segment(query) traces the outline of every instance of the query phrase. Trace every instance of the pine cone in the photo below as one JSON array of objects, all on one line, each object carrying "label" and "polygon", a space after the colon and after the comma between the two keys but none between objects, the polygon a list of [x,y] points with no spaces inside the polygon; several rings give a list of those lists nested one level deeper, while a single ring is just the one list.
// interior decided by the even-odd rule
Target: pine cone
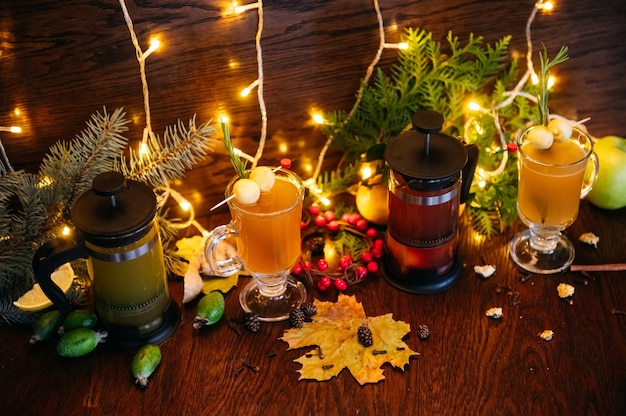
[{"label": "pine cone", "polygon": [[300,309],[295,309],[297,310],[292,311],[289,316],[289,321],[292,327],[296,328],[300,328],[302,327],[305,320],[305,316],[304,312]]},{"label": "pine cone", "polygon": [[312,303],[306,303],[302,304],[300,309],[302,310],[305,315],[309,317],[315,315],[317,312],[317,307]]},{"label": "pine cone", "polygon": [[367,327],[363,326],[359,326],[357,334],[359,343],[365,347],[369,347],[373,345],[373,338],[371,330]]},{"label": "pine cone", "polygon": [[428,339],[430,335],[430,333],[429,329],[427,325],[423,324],[423,325],[418,326],[417,331],[418,338],[422,340]]},{"label": "pine cone", "polygon": [[261,321],[259,319],[258,315],[257,315],[253,313],[246,313],[244,316],[243,320],[243,324],[246,329],[252,332],[257,332],[260,328]]}]

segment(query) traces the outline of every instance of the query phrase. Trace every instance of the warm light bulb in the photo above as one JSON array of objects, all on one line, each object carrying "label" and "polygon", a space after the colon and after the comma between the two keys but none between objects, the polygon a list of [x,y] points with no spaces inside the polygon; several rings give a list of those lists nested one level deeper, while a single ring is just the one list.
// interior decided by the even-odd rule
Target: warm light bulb
[{"label": "warm light bulb", "polygon": [[47,176],[45,176],[41,178],[37,184],[37,188],[41,189],[42,188],[50,186],[54,183],[53,179]]},{"label": "warm light bulb", "polygon": [[183,199],[180,202],[179,200],[179,205],[183,211],[188,211],[191,209],[191,205],[187,200]]},{"label": "warm light bulb", "polygon": [[229,117],[226,115],[222,115],[219,117],[220,123],[226,124],[229,123]]},{"label": "warm light bulb", "polygon": [[372,176],[373,172],[371,166],[367,165],[369,164],[364,164],[361,169],[360,172],[360,173],[362,180],[366,180],[370,178]]},{"label": "warm light bulb", "polygon": [[405,50],[409,48],[409,47],[408,43],[404,42],[400,42],[402,43],[384,43],[383,46],[384,48],[391,49],[400,49]]},{"label": "warm light bulb", "polygon": [[552,76],[551,75],[548,79],[548,81],[547,85],[548,89],[551,89],[554,85],[556,83],[556,79]]},{"label": "warm light bulb", "polygon": [[11,127],[0,126],[0,131],[8,132],[16,134],[21,133],[22,131],[21,127],[17,126],[9,126]]},{"label": "warm light bulb", "polygon": [[252,3],[245,5],[239,5],[236,1],[232,3],[234,8],[235,13],[239,14],[245,12],[245,11],[254,9],[259,7],[259,6],[258,2]]},{"label": "warm light bulb", "polygon": [[242,97],[245,97],[249,95],[252,90],[253,89],[259,85],[259,81],[258,79],[253,82],[247,87],[242,90],[241,93],[240,93]]},{"label": "warm light bulb", "polygon": [[325,121],[324,116],[319,113],[314,113],[312,116],[313,122],[316,124],[321,125],[325,123]]},{"label": "warm light bulb", "polygon": [[550,11],[554,9],[554,4],[550,1],[539,1],[536,5],[537,8],[546,11]]},{"label": "warm light bulb", "polygon": [[161,43],[159,38],[153,36],[150,40],[150,44],[148,49],[143,53],[144,58],[146,58],[153,52],[159,48]]},{"label": "warm light bulb", "polygon": [[319,200],[322,205],[326,207],[330,206],[331,204],[331,202],[329,198],[325,197],[321,197]]},{"label": "warm light bulb", "polygon": [[149,155],[149,151],[147,143],[143,142],[139,144],[139,155],[147,157]]},{"label": "warm light bulb", "polygon": [[62,230],[62,235],[67,236],[71,233],[71,229],[67,226],[64,226]]},{"label": "warm light bulb", "polygon": [[539,83],[539,79],[537,75],[534,72],[531,76],[531,80],[534,85],[537,85]]},{"label": "warm light bulb", "polygon": [[474,111],[480,111],[482,108],[478,103],[474,101],[470,101],[468,104],[468,106],[469,110]]}]

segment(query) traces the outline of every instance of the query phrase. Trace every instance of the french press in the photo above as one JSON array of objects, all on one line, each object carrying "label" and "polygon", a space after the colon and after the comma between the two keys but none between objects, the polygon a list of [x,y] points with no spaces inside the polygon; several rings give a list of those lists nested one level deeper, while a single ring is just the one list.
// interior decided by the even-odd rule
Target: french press
[{"label": "french press", "polygon": [[385,160],[390,169],[388,196],[389,215],[385,240],[385,258],[381,272],[384,278],[394,287],[411,293],[426,294],[442,292],[457,282],[463,271],[463,266],[457,252],[458,240],[458,223],[460,204],[467,200],[478,156],[478,148],[474,145],[467,146],[454,137],[440,133],[445,119],[440,113],[429,110],[416,112],[412,119],[413,129],[401,133],[389,142],[385,151]]},{"label": "french press", "polygon": [[109,334],[107,342],[121,349],[135,350],[148,343],[161,344],[177,330],[181,310],[170,297],[162,247],[156,215],[156,197],[153,191],[145,184],[125,178],[118,172],[106,172],[96,176],[92,182],[92,188],[79,195],[71,206],[70,215],[79,236],[77,243],[58,237],[44,244],[36,251],[33,261],[35,276],[43,291],[63,314],[70,313],[71,307],[63,292],[51,280],[51,273],[59,266],[74,259],[86,258],[88,272],[92,282],[94,304],[99,323]]}]

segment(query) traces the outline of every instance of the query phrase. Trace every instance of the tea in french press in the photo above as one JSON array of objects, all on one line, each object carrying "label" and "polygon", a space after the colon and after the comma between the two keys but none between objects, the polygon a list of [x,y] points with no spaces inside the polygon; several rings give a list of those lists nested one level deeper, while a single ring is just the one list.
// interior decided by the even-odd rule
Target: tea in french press
[{"label": "tea in french press", "polygon": [[75,243],[59,237],[41,246],[35,254],[33,261],[35,276],[44,292],[65,315],[72,308],[62,291],[51,281],[50,274],[59,266],[74,259],[86,258],[89,275],[92,281],[94,303],[100,326],[109,332],[107,343],[122,349],[134,350],[148,343],[162,343],[174,333],[178,326],[181,311],[169,294],[163,251],[156,215],[156,197],[152,189],[142,183],[126,179],[118,172],[107,172],[94,177],[92,188],[79,195],[71,206],[70,216],[80,238]]},{"label": "tea in french press", "polygon": [[411,293],[426,294],[441,292],[455,284],[463,273],[463,266],[457,252],[459,234],[458,225],[460,204],[467,199],[478,156],[478,148],[474,145],[466,146],[460,140],[440,132],[444,122],[443,116],[435,111],[425,110],[415,114],[413,118],[413,129],[404,132],[391,140],[385,149],[385,160],[390,169],[388,197],[389,216],[385,244],[385,258],[381,272],[384,278],[394,287]]}]

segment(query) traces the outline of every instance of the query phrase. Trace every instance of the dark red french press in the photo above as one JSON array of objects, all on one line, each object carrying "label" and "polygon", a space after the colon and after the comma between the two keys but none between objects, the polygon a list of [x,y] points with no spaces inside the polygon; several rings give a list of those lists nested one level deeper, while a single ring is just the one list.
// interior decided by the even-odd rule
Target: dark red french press
[{"label": "dark red french press", "polygon": [[416,112],[412,120],[413,129],[403,132],[389,142],[385,151],[385,160],[390,169],[388,197],[389,216],[385,241],[385,260],[380,272],[393,287],[412,293],[427,294],[442,292],[456,283],[462,274],[463,266],[458,254],[458,225],[460,204],[467,200],[478,156],[478,148],[474,145],[465,145],[457,138],[441,133],[444,120],[440,113],[429,110]]}]

